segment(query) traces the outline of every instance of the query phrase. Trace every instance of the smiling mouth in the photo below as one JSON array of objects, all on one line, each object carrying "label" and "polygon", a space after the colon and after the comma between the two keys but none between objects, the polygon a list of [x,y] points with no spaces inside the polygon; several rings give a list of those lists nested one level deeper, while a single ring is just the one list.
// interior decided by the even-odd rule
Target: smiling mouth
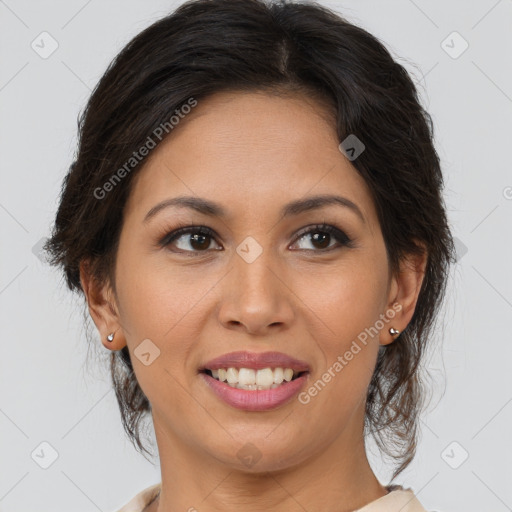
[{"label": "smiling mouth", "polygon": [[265,390],[278,388],[296,379],[305,374],[310,373],[307,371],[296,371],[290,368],[284,368],[280,367],[259,369],[227,367],[212,370],[204,368],[201,372],[220,382],[222,382],[234,388],[246,390]]}]

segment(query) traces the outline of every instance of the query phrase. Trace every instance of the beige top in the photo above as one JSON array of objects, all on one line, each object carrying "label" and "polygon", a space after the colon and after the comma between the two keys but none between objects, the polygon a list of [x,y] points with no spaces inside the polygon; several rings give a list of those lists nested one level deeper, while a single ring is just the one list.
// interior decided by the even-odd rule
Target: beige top
[{"label": "beige top", "polygon": [[[411,489],[406,489],[397,485],[387,486],[390,493],[353,512],[427,512],[417,499]],[[143,490],[135,496],[124,506],[116,512],[140,512],[156,498],[160,490],[161,483],[157,483]]]}]

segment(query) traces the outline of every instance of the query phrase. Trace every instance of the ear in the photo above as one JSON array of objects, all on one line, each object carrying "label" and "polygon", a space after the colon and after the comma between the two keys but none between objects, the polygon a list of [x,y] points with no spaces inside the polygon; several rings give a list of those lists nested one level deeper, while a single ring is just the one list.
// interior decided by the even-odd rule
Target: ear
[{"label": "ear", "polygon": [[[416,240],[416,244],[422,248],[423,253],[418,255],[414,254],[410,254],[403,258],[400,264],[400,269],[397,275],[392,276],[389,290],[387,309],[386,315],[389,319],[384,328],[380,332],[380,345],[387,345],[393,342],[397,337],[397,335],[393,335],[388,331],[392,327],[401,332],[405,329],[410,322],[415,310],[420,290],[424,279],[427,261],[428,261],[428,252],[425,244]],[[389,314],[394,311],[393,317]]]},{"label": "ear", "polygon": [[[103,345],[110,350],[119,350],[126,346],[126,341],[123,329],[120,322],[115,296],[111,288],[110,284],[98,282],[91,273],[89,262],[84,260],[80,264],[80,280],[88,305],[90,315],[94,322],[99,333]],[[111,333],[115,333],[113,341],[109,342],[106,337]]]}]

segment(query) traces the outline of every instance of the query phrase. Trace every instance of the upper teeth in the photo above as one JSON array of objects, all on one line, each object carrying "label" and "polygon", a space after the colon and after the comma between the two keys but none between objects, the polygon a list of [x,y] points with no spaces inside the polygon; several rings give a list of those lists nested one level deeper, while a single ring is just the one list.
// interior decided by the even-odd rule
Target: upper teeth
[{"label": "upper teeth", "polygon": [[238,368],[230,367],[226,369],[211,370],[213,377],[221,381],[226,381],[231,384],[249,385],[270,386],[273,384],[281,384],[283,380],[289,382],[297,372],[290,368],[283,368],[279,367],[272,370],[271,367],[262,369]]}]

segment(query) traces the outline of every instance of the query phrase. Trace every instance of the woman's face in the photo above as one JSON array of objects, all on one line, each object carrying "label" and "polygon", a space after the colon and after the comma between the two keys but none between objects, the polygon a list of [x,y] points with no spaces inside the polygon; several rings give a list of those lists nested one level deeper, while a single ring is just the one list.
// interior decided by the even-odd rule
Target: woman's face
[{"label": "woman's face", "polygon": [[[366,393],[375,365],[379,345],[393,342],[389,329],[406,327],[394,305],[399,284],[389,273],[385,246],[372,199],[364,181],[338,147],[336,132],[320,105],[299,96],[286,98],[256,93],[219,93],[200,102],[152,154],[138,176],[126,207],[116,264],[116,309],[120,328],[115,337],[126,340],[139,384],[150,401],[159,444],[187,450],[199,456],[249,470],[269,470],[289,467],[338,445],[349,456],[352,445],[361,438]],[[240,390],[215,382],[202,371],[209,361],[238,350],[258,354],[276,351],[306,363],[310,371],[299,381],[264,390]],[[159,203],[183,196],[215,204],[223,215],[176,204],[148,213]],[[223,367],[247,368],[237,376],[251,377],[256,364],[233,362]],[[337,196],[344,199],[322,203],[307,202],[315,196]],[[168,234],[185,225],[193,229],[172,239]],[[259,383],[270,377],[280,381],[279,372],[269,374],[267,370],[260,375]],[[206,226],[211,234],[197,233],[197,226]],[[270,368],[294,365],[272,361]],[[226,400],[213,390],[212,384],[224,393]]]}]

